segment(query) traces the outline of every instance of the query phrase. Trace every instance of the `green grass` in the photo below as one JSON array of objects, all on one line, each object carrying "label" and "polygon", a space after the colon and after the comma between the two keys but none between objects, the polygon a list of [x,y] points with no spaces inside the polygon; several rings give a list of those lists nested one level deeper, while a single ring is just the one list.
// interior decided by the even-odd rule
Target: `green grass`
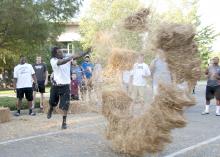
[{"label": "green grass", "polygon": [[[16,100],[18,100],[14,97],[0,97],[0,107],[9,107],[11,111],[12,110],[16,110]],[[21,109],[28,109],[28,107],[26,99],[23,99],[21,107]],[[38,108],[40,103],[40,101],[38,97],[36,100],[35,107]]]},{"label": "green grass", "polygon": [[[14,90],[1,90],[0,92],[0,96],[2,94],[15,94]],[[46,91],[47,94],[50,90],[50,87],[46,87],[45,91]]]}]

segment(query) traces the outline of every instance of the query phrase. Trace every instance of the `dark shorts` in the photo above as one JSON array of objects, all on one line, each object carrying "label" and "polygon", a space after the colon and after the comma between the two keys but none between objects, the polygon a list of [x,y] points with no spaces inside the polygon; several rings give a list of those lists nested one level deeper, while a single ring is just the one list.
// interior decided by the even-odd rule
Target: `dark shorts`
[{"label": "dark shorts", "polygon": [[38,88],[37,90],[34,83],[33,86],[33,90],[36,92],[45,93],[45,83],[44,85],[45,81],[38,81]]},{"label": "dark shorts", "polygon": [[33,99],[33,89],[31,88],[18,88],[20,89],[16,89],[17,97],[20,101],[21,100],[24,98],[24,94],[25,94],[25,98],[29,101],[32,101]]},{"label": "dark shorts", "polygon": [[59,102],[59,108],[66,111],[69,109],[70,99],[70,86],[68,85],[56,86],[52,85],[54,86],[51,86],[50,93],[50,101],[49,99],[50,106],[53,106],[54,107],[58,105]]},{"label": "dark shorts", "polygon": [[206,86],[206,100],[208,100],[208,101],[214,98],[214,97],[218,100],[220,100],[220,86]]}]

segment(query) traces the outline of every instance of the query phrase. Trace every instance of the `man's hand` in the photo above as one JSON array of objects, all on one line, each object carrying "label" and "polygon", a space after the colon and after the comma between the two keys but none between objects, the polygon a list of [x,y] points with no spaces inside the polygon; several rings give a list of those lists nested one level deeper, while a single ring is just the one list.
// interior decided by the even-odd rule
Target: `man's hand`
[{"label": "man's hand", "polygon": [[38,84],[36,83],[34,83],[35,90],[38,91]]}]

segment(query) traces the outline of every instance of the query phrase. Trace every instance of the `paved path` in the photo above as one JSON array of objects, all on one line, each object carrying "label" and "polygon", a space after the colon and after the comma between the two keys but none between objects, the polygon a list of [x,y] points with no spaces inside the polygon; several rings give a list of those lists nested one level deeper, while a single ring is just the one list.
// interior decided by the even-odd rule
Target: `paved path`
[{"label": "paved path", "polygon": [[[35,133],[31,135],[23,137],[15,138],[8,140],[0,140],[0,157],[71,157],[125,157],[127,156],[112,152],[110,143],[104,138],[104,131],[105,121],[102,117],[80,122],[76,124],[72,124],[66,131],[61,131],[56,127],[49,131],[42,132],[38,134]],[[211,106],[211,114],[204,116],[200,114],[204,107],[204,91],[205,87],[204,83],[199,83],[196,90],[197,105],[187,109],[185,115],[188,121],[187,127],[173,130],[172,134],[173,138],[173,142],[167,146],[163,152],[154,155],[150,154],[144,155],[147,157],[155,156],[162,157],[211,157],[220,157],[220,117],[215,117],[215,105]],[[0,126],[0,132],[1,130],[1,124]]]}]

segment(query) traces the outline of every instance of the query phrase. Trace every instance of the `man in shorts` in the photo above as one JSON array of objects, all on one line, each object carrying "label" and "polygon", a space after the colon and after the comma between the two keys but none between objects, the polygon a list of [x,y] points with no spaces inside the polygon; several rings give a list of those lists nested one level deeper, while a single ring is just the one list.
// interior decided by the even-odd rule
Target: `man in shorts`
[{"label": "man in shorts", "polygon": [[33,86],[34,93],[33,94],[33,104],[32,108],[34,109],[35,108],[35,104],[36,92],[39,92],[41,96],[40,99],[40,109],[43,109],[44,98],[45,88],[46,84],[47,86],[48,80],[48,73],[46,64],[42,63],[42,58],[41,56],[37,56],[36,58],[36,62],[37,63],[33,64],[33,68],[34,68],[37,80],[38,88],[37,90],[35,87],[35,83]]},{"label": "man in shorts", "polygon": [[[29,108],[29,115],[34,116],[35,114],[36,113],[32,112],[32,105],[33,95],[32,82],[32,78],[36,84],[37,83],[37,78],[36,80],[35,72],[31,64],[26,63],[26,58],[23,56],[21,56],[20,59],[20,64],[16,65],[14,69],[14,89],[17,94],[17,111],[15,114],[15,116],[20,116],[20,107],[22,103],[22,100],[25,93],[25,96],[28,102]],[[36,86],[36,88],[38,88],[37,85]]]},{"label": "man in shorts", "polygon": [[208,79],[206,89],[206,100],[205,111],[201,114],[204,115],[209,114],[209,110],[210,100],[214,98],[216,99],[216,116],[220,116],[220,72],[219,59],[218,57],[214,57],[213,60],[213,64],[209,66],[207,70],[206,69],[206,74]]},{"label": "man in shorts", "polygon": [[70,84],[71,82],[70,77],[71,69],[70,71],[71,65],[71,60],[74,59],[74,60],[84,55],[85,54],[77,55],[71,55],[67,57],[64,57],[63,53],[60,48],[56,47],[55,46],[52,50],[52,56],[50,61],[53,71],[53,83],[51,87],[50,94],[50,98],[49,102],[50,106],[47,116],[48,119],[50,119],[52,115],[53,108],[57,106],[59,102],[59,107],[63,112],[63,119],[61,128],[64,129],[68,128],[67,127],[66,120],[70,102]]}]

